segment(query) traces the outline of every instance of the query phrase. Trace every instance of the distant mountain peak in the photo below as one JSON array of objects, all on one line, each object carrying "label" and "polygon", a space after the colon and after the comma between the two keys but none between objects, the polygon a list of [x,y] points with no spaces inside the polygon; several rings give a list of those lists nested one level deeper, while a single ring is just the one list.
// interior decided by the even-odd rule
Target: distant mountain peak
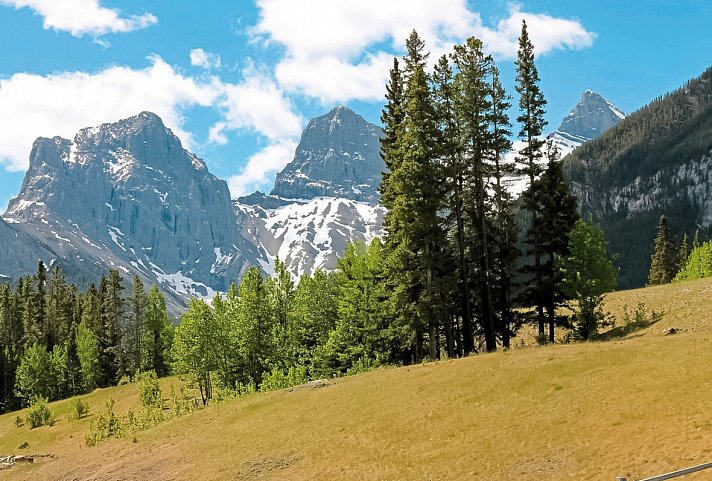
[{"label": "distant mountain peak", "polygon": [[591,89],[587,89],[582,92],[578,102],[563,120],[557,130],[549,135],[559,149],[562,157],[566,156],[577,147],[588,141],[595,139],[626,117],[624,111]]},{"label": "distant mountain peak", "polygon": [[317,197],[338,197],[373,203],[378,202],[378,188],[385,165],[380,154],[380,143],[381,129],[377,125],[370,123],[349,108],[342,106],[336,106],[326,114],[312,119],[304,129],[293,159],[277,176],[271,196],[292,199],[313,199]]}]

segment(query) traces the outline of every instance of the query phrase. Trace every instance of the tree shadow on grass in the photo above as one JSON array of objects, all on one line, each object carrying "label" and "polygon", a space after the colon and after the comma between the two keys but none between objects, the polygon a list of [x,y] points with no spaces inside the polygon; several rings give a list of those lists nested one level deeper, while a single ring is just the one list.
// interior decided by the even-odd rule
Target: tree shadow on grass
[{"label": "tree shadow on grass", "polygon": [[642,319],[635,321],[629,322],[621,326],[618,326],[611,329],[596,336],[595,340],[600,341],[606,341],[615,339],[640,337],[641,333],[634,336],[629,335],[633,333],[649,327],[657,323],[662,319],[663,315],[659,313],[655,313],[655,316],[648,319]]}]

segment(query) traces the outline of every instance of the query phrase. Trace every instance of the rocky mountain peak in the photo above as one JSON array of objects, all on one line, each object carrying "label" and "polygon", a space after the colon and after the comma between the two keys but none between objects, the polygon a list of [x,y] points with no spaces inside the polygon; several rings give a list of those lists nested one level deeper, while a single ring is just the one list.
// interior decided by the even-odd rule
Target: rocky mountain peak
[{"label": "rocky mountain peak", "polygon": [[277,176],[271,195],[284,198],[297,199],[311,199],[322,196],[343,198],[374,203],[378,203],[378,190],[381,174],[385,166],[380,154],[380,141],[381,129],[346,107],[337,106],[328,113],[310,121],[303,132],[293,160]]},{"label": "rocky mountain peak", "polygon": [[259,256],[252,245],[240,235],[227,184],[210,173],[202,161],[183,148],[180,141],[154,113],[143,112],[126,119],[80,130],[72,141],[59,137],[38,139],[33,146],[28,170],[19,195],[11,201],[3,218],[17,229],[32,235],[48,246],[61,257],[70,259],[103,273],[107,265],[119,268],[127,275],[139,274],[148,283],[157,283],[178,299],[190,296],[211,297],[214,291],[227,289],[230,282],[237,280],[248,266],[258,264]]},{"label": "rocky mountain peak", "polygon": [[587,89],[582,94],[579,101],[569,114],[562,121],[557,131],[562,133],[566,133],[579,138],[589,140],[596,138],[604,132],[615,125],[625,117],[625,113],[603,97],[594,91]]},{"label": "rocky mountain peak", "polygon": [[584,143],[599,137],[602,133],[618,124],[626,115],[622,110],[600,95],[592,90],[588,89],[582,93],[578,102],[571,111],[562,121],[558,129],[549,135],[559,149],[562,157],[566,156],[576,148]]}]

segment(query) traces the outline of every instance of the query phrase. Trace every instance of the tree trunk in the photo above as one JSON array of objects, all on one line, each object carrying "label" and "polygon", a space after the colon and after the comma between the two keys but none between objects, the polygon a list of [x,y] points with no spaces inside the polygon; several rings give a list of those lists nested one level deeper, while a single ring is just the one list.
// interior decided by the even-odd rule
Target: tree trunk
[{"label": "tree trunk", "polygon": [[474,344],[472,324],[472,309],[468,285],[467,264],[465,256],[464,222],[462,215],[462,205],[461,194],[463,186],[463,181],[462,174],[458,172],[455,193],[455,209],[457,224],[457,232],[460,270],[461,293],[463,305],[462,320],[462,351],[465,356],[472,352],[474,348]]}]

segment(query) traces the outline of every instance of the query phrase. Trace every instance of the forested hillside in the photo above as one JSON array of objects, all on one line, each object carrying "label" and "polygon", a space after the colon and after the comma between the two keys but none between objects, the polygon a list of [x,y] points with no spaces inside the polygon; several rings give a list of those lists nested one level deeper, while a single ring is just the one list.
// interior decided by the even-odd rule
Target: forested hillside
[{"label": "forested hillside", "polygon": [[710,182],[712,177],[712,67],[679,89],[656,99],[647,106],[631,115],[597,139],[585,144],[564,159],[565,171],[578,198],[582,216],[590,213],[602,224],[613,252],[617,253],[620,270],[620,287],[641,286],[646,282],[655,230],[661,214],[668,217],[672,231],[681,239],[684,233],[691,235],[700,227],[704,237],[708,237],[712,214]]}]

